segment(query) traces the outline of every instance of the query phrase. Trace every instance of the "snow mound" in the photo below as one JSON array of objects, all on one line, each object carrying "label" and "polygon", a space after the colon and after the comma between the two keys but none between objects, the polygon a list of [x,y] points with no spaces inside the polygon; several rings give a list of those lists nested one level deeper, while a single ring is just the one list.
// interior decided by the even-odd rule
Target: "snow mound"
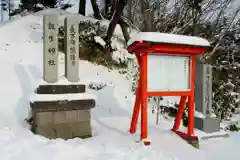
[{"label": "snow mound", "polygon": [[[96,103],[97,105],[92,111],[93,138],[83,140],[78,138],[65,141],[61,139],[50,140],[38,135],[34,135],[28,130],[28,126],[24,123],[24,119],[28,117],[29,109],[29,99],[35,88],[39,85],[39,81],[42,77],[42,62],[43,58],[42,35],[42,15],[50,12],[61,12],[58,10],[46,10],[33,15],[29,15],[10,22],[0,27],[0,33],[1,37],[0,42],[0,60],[1,66],[0,71],[1,75],[0,82],[2,85],[0,92],[1,101],[0,110],[0,159],[3,160],[43,160],[64,160],[68,159],[75,160],[83,159],[90,160],[121,160],[125,159],[138,160],[142,159],[151,160],[159,159],[164,160],[192,160],[193,156],[196,160],[218,159],[219,160],[223,158],[238,159],[235,150],[239,148],[239,144],[236,139],[240,139],[239,135],[234,136],[224,141],[217,141],[217,143],[203,142],[203,150],[197,150],[195,149],[180,138],[169,131],[173,124],[162,119],[159,126],[155,126],[155,117],[149,111],[149,137],[152,141],[152,145],[148,147],[144,146],[137,142],[139,139],[139,130],[136,135],[131,136],[128,132],[134,101],[134,96],[131,91],[132,82],[128,80],[126,75],[122,74],[115,70],[110,70],[106,67],[93,65],[89,62],[80,60],[80,71],[79,71],[81,82],[87,84],[97,83],[105,87],[99,90],[88,89],[89,94],[94,94],[97,98]],[[123,52],[125,53],[124,45],[117,45],[119,57],[124,57]],[[60,61],[59,73],[63,76],[64,66],[64,62]],[[61,53],[59,59],[63,60],[62,54]],[[61,11],[62,16],[66,15]]]}]

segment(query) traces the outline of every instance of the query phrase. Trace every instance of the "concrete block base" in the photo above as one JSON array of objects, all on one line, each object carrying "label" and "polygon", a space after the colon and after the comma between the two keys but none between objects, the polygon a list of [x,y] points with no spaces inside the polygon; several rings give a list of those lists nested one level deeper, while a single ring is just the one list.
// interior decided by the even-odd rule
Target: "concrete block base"
[{"label": "concrete block base", "polygon": [[48,112],[46,108],[45,110],[38,110],[38,112],[34,112],[37,110],[33,110],[34,115],[33,113],[32,119],[33,119],[32,127],[31,129],[33,133],[38,134],[50,139],[62,138],[63,139],[69,139],[77,137],[82,138],[87,138],[92,136],[91,119],[91,113],[90,109],[86,109],[62,110],[58,110],[56,109],[55,111],[51,109]]},{"label": "concrete block base", "polygon": [[205,118],[195,117],[195,128],[196,128],[204,132],[208,133],[219,132],[220,130],[220,120],[216,118],[209,117]]},{"label": "concrete block base", "polygon": [[40,126],[37,126],[35,129],[35,134],[38,134],[50,139],[54,139],[59,138],[65,139],[65,140],[74,138],[78,137],[81,138],[88,138],[92,136],[92,130],[91,126],[90,121],[85,121],[87,122],[80,122],[64,123],[52,124]]},{"label": "concrete block base", "polygon": [[[91,109],[95,107],[95,99],[85,93],[85,85],[42,85],[37,89],[37,93],[34,93],[34,97],[30,104],[32,110],[31,125],[31,129],[33,133],[38,134],[50,139],[62,138],[63,139],[69,139],[77,137],[82,138],[87,138],[92,136],[91,119]],[[67,94],[71,92],[71,96]],[[73,96],[78,98],[71,98]]]}]

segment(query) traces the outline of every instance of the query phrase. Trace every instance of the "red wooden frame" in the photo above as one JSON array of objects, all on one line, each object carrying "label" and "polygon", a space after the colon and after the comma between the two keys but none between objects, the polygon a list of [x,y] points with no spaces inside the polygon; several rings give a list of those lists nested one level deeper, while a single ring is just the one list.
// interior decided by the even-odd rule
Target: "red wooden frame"
[{"label": "red wooden frame", "polygon": [[[136,132],[137,125],[139,113],[141,109],[141,140],[146,139],[148,135],[147,124],[147,116],[148,96],[181,96],[178,110],[172,130],[174,132],[184,139],[191,140],[198,138],[194,135],[194,98],[195,76],[195,56],[201,54],[205,53],[208,47],[190,46],[174,44],[150,44],[146,42],[135,42],[127,48],[130,53],[135,53],[139,66],[140,76],[138,82],[138,86],[136,92],[136,96],[131,123],[130,130],[131,135]],[[169,55],[184,55],[190,56],[190,91],[182,91],[154,92],[148,92],[147,89],[148,88],[147,83],[147,65],[148,67],[147,60],[149,53],[160,54],[158,53]],[[184,107],[187,100],[188,100],[188,127],[187,133],[185,133],[178,131],[181,121],[184,110]]]}]

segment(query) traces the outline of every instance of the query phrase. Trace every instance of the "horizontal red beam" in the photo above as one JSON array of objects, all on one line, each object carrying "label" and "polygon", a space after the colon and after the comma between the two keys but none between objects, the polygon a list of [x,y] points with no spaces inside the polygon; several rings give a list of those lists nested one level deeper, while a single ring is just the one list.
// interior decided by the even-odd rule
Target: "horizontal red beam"
[{"label": "horizontal red beam", "polygon": [[147,92],[147,95],[150,96],[190,96],[191,95],[191,91],[182,91],[184,92],[178,91],[171,91],[167,92]]},{"label": "horizontal red beam", "polygon": [[171,53],[187,55],[195,55],[204,54],[206,52],[206,48],[200,47],[193,47],[177,45],[161,45],[153,44],[148,50],[148,52],[156,53],[158,52],[167,53]]}]

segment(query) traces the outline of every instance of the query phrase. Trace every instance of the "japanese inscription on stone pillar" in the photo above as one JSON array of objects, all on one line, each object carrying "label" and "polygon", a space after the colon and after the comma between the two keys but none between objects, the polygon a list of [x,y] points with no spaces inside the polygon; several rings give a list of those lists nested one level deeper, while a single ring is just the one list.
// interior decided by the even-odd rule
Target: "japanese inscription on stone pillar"
[{"label": "japanese inscription on stone pillar", "polygon": [[204,96],[203,101],[203,108],[205,108],[205,112],[206,116],[211,115],[212,105],[212,69],[211,65],[205,64],[203,66],[203,98]]},{"label": "japanese inscription on stone pillar", "polygon": [[43,62],[44,60],[43,69],[43,80],[49,83],[53,83],[58,81],[58,40],[57,36],[58,32],[58,16],[53,14],[51,15],[45,15],[43,19],[43,39],[44,53]]},{"label": "japanese inscription on stone pillar", "polygon": [[66,52],[65,59],[65,64],[66,62],[65,69],[65,73],[68,80],[72,82],[76,82],[79,81],[79,40],[79,25],[76,18],[78,18],[75,16],[69,16],[65,18],[65,54]]}]

